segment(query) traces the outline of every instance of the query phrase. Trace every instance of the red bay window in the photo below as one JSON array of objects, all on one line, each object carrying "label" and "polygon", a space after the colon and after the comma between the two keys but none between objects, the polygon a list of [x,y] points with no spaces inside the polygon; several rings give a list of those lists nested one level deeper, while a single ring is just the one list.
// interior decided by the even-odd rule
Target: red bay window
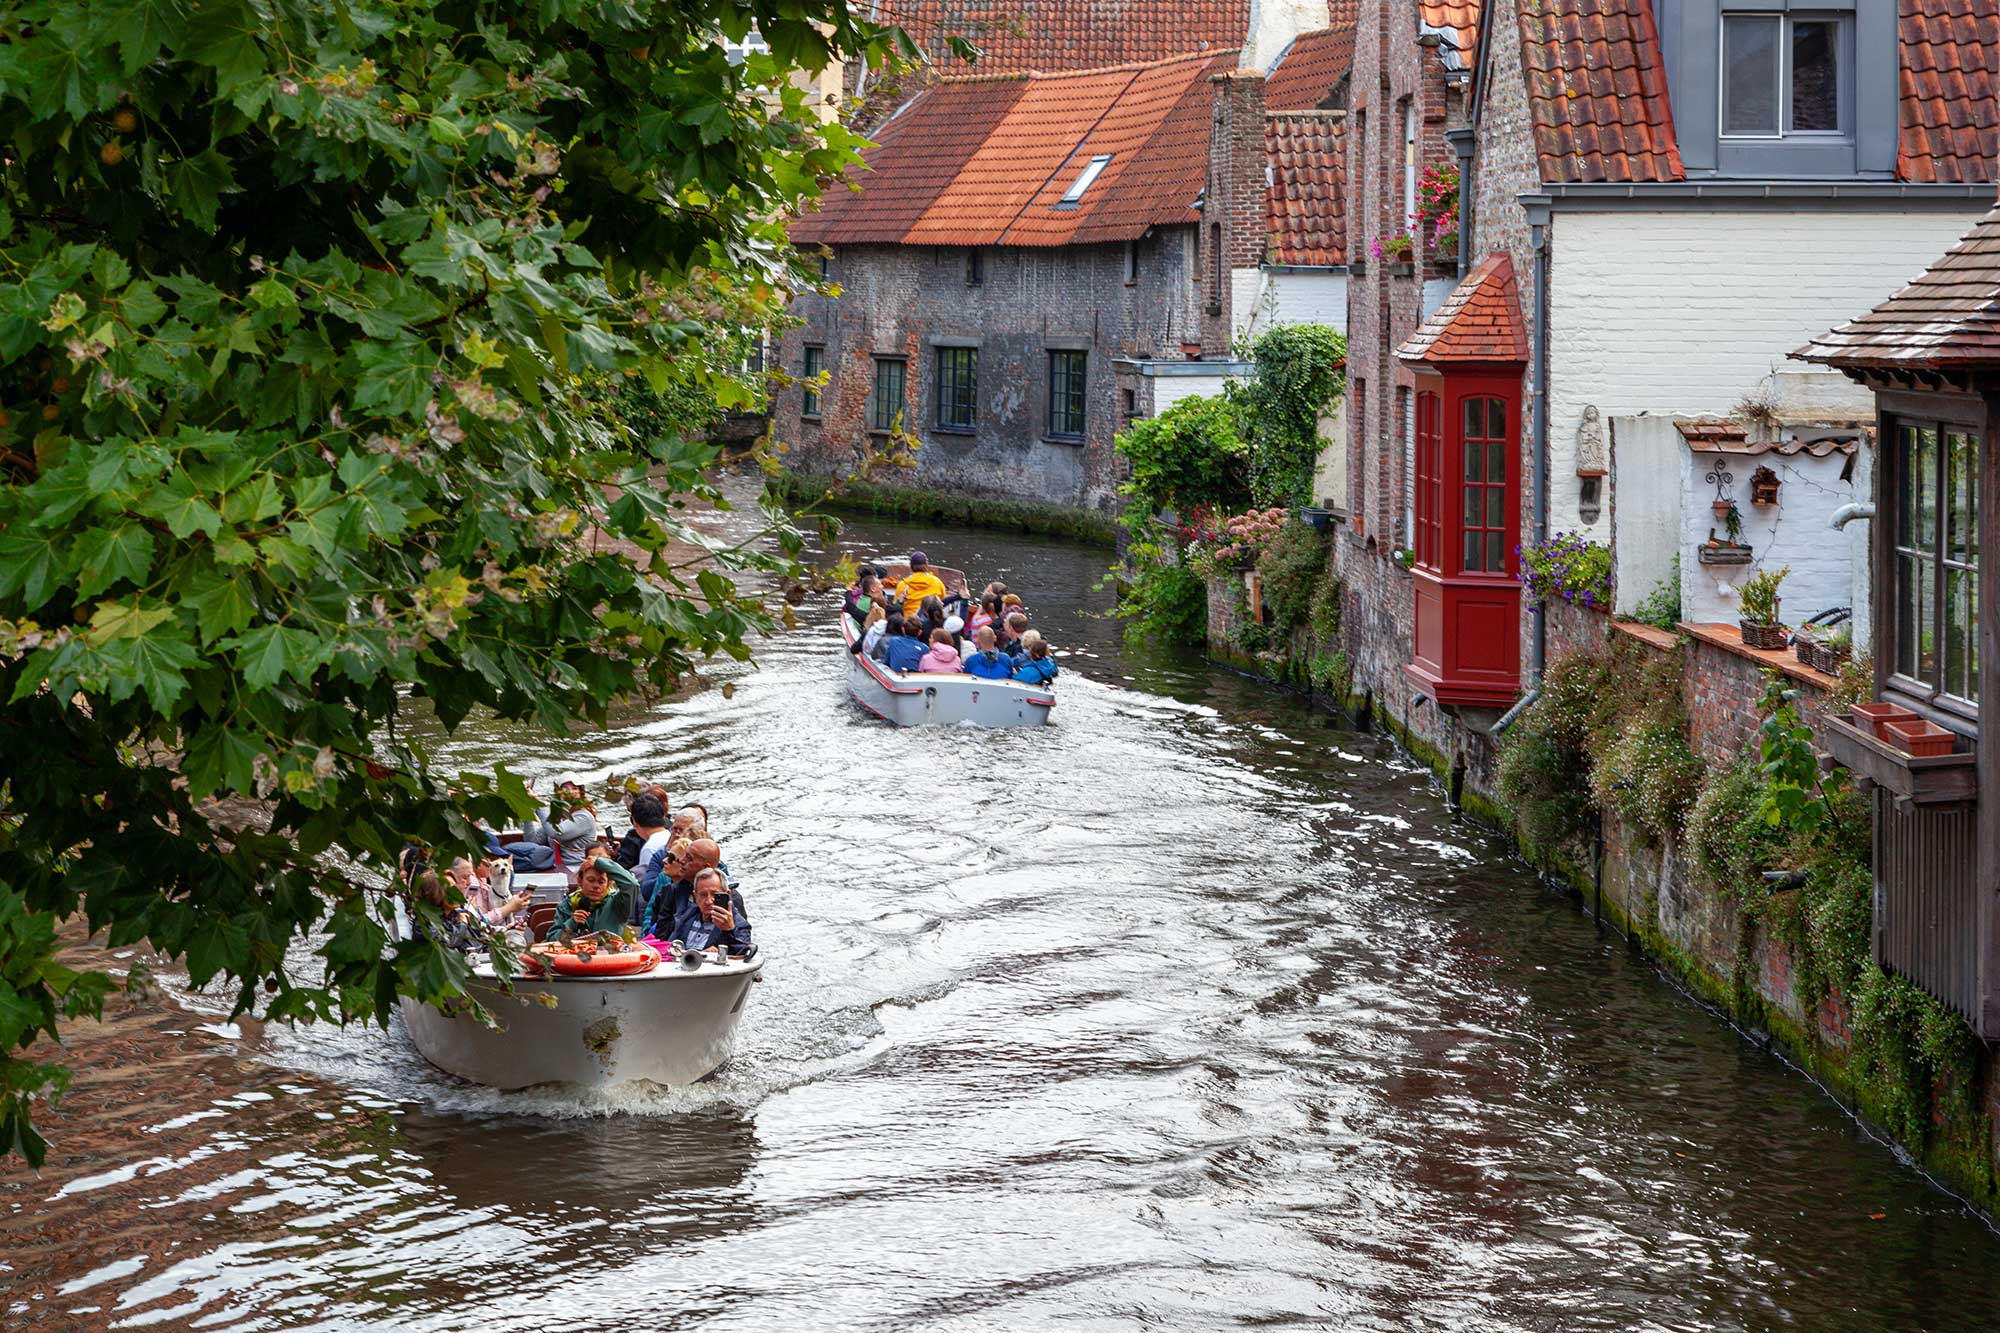
[{"label": "red bay window", "polygon": [[1528,349],[1511,261],[1498,254],[1480,264],[1397,353],[1417,378],[1413,659],[1404,670],[1440,707],[1505,707],[1518,694],[1520,653],[1519,531],[1522,460],[1521,380]]}]

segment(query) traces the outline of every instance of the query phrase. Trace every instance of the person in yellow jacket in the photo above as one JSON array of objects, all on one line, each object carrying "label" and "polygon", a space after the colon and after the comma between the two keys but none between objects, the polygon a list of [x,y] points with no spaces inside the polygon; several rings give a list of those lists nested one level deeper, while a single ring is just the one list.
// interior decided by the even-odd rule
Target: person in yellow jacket
[{"label": "person in yellow jacket", "polygon": [[904,600],[904,615],[915,616],[927,596],[944,598],[948,592],[945,583],[930,570],[926,553],[914,550],[909,557],[910,573],[900,580],[885,580]]}]

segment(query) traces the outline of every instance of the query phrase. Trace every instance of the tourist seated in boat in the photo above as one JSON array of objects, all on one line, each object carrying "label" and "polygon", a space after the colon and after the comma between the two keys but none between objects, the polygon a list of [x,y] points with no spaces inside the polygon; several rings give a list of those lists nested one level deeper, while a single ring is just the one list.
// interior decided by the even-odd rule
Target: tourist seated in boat
[{"label": "tourist seated in boat", "polygon": [[637,894],[637,881],[631,872],[607,856],[599,856],[583,866],[579,872],[576,888],[566,895],[559,905],[554,924],[556,933],[590,934],[600,931],[621,932],[633,919]]},{"label": "tourist seated in boat", "polygon": [[883,660],[888,669],[903,673],[916,672],[927,651],[926,641],[922,636],[921,620],[914,616],[905,616],[899,635],[885,641]]},{"label": "tourist seated in boat", "polygon": [[707,868],[696,874],[690,895],[680,901],[666,938],[679,941],[692,951],[721,945],[730,955],[745,956],[754,950],[751,927],[741,894],[729,885],[723,872],[715,868]]},{"label": "tourist seated in boat", "polygon": [[919,660],[918,671],[926,673],[953,674],[962,672],[963,668],[955,643],[953,634],[945,628],[939,628],[932,633],[930,650]]},{"label": "tourist seated in boat", "polygon": [[887,643],[902,635],[905,619],[900,610],[892,610],[887,613],[884,619],[864,636],[863,649],[870,658],[879,662],[884,661]]},{"label": "tourist seated in boat", "polygon": [[429,939],[440,946],[463,952],[471,952],[485,947],[492,934],[487,924],[465,904],[462,896],[449,877],[425,870],[417,876],[412,887],[413,898],[436,909],[440,924],[434,928],[413,910],[409,915],[409,923],[414,935]]},{"label": "tourist seated in boat", "polygon": [[965,634],[976,637],[981,629],[992,627],[996,630],[1001,617],[999,597],[994,594],[989,593],[983,596],[979,605],[967,622],[965,629]]},{"label": "tourist seated in boat", "polygon": [[659,877],[650,885],[643,919],[642,934],[666,938],[681,904],[693,891],[695,879],[702,871],[713,868],[728,874],[720,846],[713,839],[702,837],[680,845],[672,852]]},{"label": "tourist seated in boat", "polygon": [[1009,593],[1002,596],[1001,601],[1001,613],[1003,617],[1018,613],[1026,616],[1028,612],[1020,597],[1015,594]]},{"label": "tourist seated in boat", "polygon": [[582,785],[571,780],[557,783],[557,795],[570,809],[560,822],[553,821],[551,808],[545,805],[524,829],[522,842],[507,845],[505,851],[513,855],[518,869],[543,871],[560,869],[573,872],[583,864],[589,847],[599,838],[599,827],[594,808],[586,801]]},{"label": "tourist seated in boat", "polygon": [[845,602],[844,609],[857,625],[864,625],[870,613],[883,605],[884,599],[882,580],[872,573],[863,573],[854,588],[850,590]]},{"label": "tourist seated in boat", "polygon": [[1002,654],[1011,657],[1019,657],[1023,651],[1023,637],[1029,630],[1029,621],[1025,614],[1017,611],[1005,616],[1000,625],[996,646]]},{"label": "tourist seated in boat", "polygon": [[931,571],[926,553],[914,550],[909,557],[909,574],[900,579],[887,579],[884,584],[901,599],[906,617],[916,613],[926,597],[935,596],[942,601],[948,590],[942,579]]},{"label": "tourist seated in boat", "polygon": [[922,627],[922,636],[927,640],[938,629],[943,627],[949,617],[941,597],[926,597],[919,609],[918,617]]},{"label": "tourist seated in boat", "polygon": [[1029,629],[1023,638],[1024,652],[1017,660],[1013,677],[1016,681],[1046,687],[1052,684],[1058,673],[1057,664],[1050,654],[1048,646],[1038,632]]},{"label": "tourist seated in boat", "polygon": [[666,800],[660,788],[649,788],[634,796],[628,810],[633,824],[621,840],[614,859],[636,873],[649,857],[666,845],[670,837]]},{"label": "tourist seated in boat", "polygon": [[[447,873],[450,886],[456,890],[463,905],[491,927],[502,927],[526,910],[533,896],[527,892],[514,893],[503,884],[496,887],[492,859],[484,865],[476,865],[470,857],[460,856],[454,860]],[[511,859],[501,858],[511,876],[512,866]]]},{"label": "tourist seated in boat", "polygon": [[[872,656],[885,633],[889,614],[882,605],[878,604],[871,609],[850,649],[853,654]],[[899,620],[901,613],[896,613]]]},{"label": "tourist seated in boat", "polygon": [[1016,668],[1014,661],[998,651],[996,636],[992,627],[981,627],[974,636],[976,650],[964,659],[963,670],[968,674],[985,679],[1006,680],[1012,677]]}]

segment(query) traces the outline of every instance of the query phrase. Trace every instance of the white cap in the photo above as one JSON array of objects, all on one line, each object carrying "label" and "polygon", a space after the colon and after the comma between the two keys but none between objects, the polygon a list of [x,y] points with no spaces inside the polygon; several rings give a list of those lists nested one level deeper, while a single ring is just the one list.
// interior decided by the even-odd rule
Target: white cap
[{"label": "white cap", "polygon": [[964,621],[959,617],[955,615],[946,618],[941,628],[954,635],[961,633],[964,627]]}]

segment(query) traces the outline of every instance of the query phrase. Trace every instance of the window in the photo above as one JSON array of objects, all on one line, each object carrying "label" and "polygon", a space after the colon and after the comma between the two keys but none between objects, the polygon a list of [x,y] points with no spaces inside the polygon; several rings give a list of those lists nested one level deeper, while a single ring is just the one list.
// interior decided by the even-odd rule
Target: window
[{"label": "window", "polygon": [[1410,221],[1417,209],[1418,159],[1417,121],[1411,99],[1405,97],[1400,103],[1402,134],[1403,196],[1403,230],[1407,231],[1414,224]]},{"label": "window", "polygon": [[1130,388],[1122,389],[1121,400],[1121,418],[1124,425],[1129,426],[1137,417],[1137,405],[1136,390]]},{"label": "window", "polygon": [[902,359],[876,358],[874,365],[874,388],[870,414],[870,429],[877,432],[889,432],[899,428],[903,418],[906,381],[906,365]]},{"label": "window", "polygon": [[1085,435],[1087,353],[1080,351],[1052,351],[1049,355],[1049,433],[1053,438],[1080,439]]},{"label": "window", "polygon": [[936,423],[939,429],[972,431],[977,423],[976,376],[977,351],[973,348],[951,347],[938,349],[936,354],[937,376],[937,402]]},{"label": "window", "polygon": [[1979,694],[1978,588],[1980,440],[1977,434],[1963,427],[1939,423],[1897,421],[1895,433],[1895,472],[1898,487],[1890,592],[1895,673],[1922,692],[1976,704]]},{"label": "window", "polygon": [[1123,265],[1123,281],[1126,286],[1136,285],[1138,278],[1138,246],[1136,241],[1127,241],[1124,246]]},{"label": "window", "polygon": [[821,395],[816,385],[819,377],[823,372],[824,356],[824,347],[808,345],[804,350],[802,373],[804,385],[801,415],[807,418],[818,418],[821,414]]},{"label": "window", "polygon": [[1415,423],[1416,459],[1414,556],[1416,564],[1435,570],[1440,569],[1441,551],[1441,402],[1438,393],[1426,392],[1417,396]]},{"label": "window", "polygon": [[1824,17],[1797,18],[1776,14],[1731,14],[1723,17],[1721,130],[1724,137],[1781,138],[1794,134],[1842,134],[1842,36],[1840,19]]},{"label": "window", "polygon": [[1366,444],[1368,425],[1368,382],[1366,378],[1357,378],[1353,383],[1353,406],[1350,431],[1353,464],[1350,470],[1350,509],[1355,532],[1365,533],[1367,458]]},{"label": "window", "polygon": [[1416,450],[1415,418],[1412,412],[1411,389],[1406,386],[1397,386],[1396,391],[1396,431],[1402,446],[1402,474],[1403,504],[1397,541],[1400,546],[1413,549],[1415,544],[1414,492],[1413,479],[1415,474]]},{"label": "window", "polygon": [[1211,313],[1220,313],[1222,306],[1223,265],[1220,223],[1211,224],[1209,235],[1210,257],[1210,286],[1208,306]]},{"label": "window", "polygon": [[1464,509],[1462,570],[1467,573],[1506,573],[1505,544],[1507,525],[1507,417],[1505,400],[1495,397],[1467,397],[1463,402],[1464,419],[1462,488]]},{"label": "window", "polygon": [[825,281],[830,278],[831,264],[831,252],[823,249],[818,257],[818,274],[821,281]]},{"label": "window", "polygon": [[966,269],[966,286],[971,287],[982,287],[984,279],[983,252],[977,248],[967,252]]},{"label": "window", "polygon": [[1076,205],[1112,159],[1110,155],[1100,155],[1092,158],[1061,198],[1061,203],[1067,205]]}]

